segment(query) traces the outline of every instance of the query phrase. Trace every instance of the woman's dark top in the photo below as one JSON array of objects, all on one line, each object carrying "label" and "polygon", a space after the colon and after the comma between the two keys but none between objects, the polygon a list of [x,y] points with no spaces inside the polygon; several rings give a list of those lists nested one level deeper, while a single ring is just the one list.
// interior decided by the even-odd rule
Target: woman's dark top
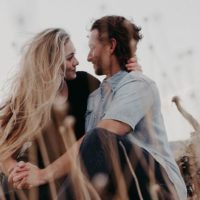
[{"label": "woman's dark top", "polygon": [[70,104],[70,109],[69,114],[75,117],[76,121],[74,129],[76,136],[77,140],[78,139],[84,135],[85,131],[85,114],[87,107],[87,102],[89,94],[99,87],[100,83],[100,81],[91,75],[86,72],[85,72],[79,71],[81,72],[77,72],[77,76],[75,80],[67,81],[69,95],[68,100]]}]

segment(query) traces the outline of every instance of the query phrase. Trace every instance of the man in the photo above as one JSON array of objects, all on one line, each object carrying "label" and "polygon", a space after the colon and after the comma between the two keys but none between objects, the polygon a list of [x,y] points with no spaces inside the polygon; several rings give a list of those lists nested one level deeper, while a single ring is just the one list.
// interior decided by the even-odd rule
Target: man
[{"label": "man", "polygon": [[[154,82],[139,72],[126,73],[124,66],[128,58],[135,54],[137,43],[141,38],[138,27],[123,17],[117,16],[105,16],[95,21],[92,26],[89,38],[89,43],[90,51],[88,55],[88,61],[92,62],[96,74],[101,75],[106,75],[105,79],[97,90],[92,93],[89,98],[86,119],[86,127],[87,133],[81,145],[80,150],[86,170],[90,179],[94,182],[100,173],[104,175],[108,178],[107,188],[100,192],[102,197],[109,196],[108,199],[113,198],[117,193],[119,198],[127,199],[126,197],[130,199],[180,199],[182,200],[187,198],[186,189],[181,175],[170,150],[161,112],[159,94],[156,86]],[[124,177],[124,185],[125,189],[123,194],[118,194],[121,187],[118,182],[117,177]],[[119,156],[118,160],[119,170],[115,169],[116,161],[112,161],[115,154]],[[131,168],[136,174],[136,178],[134,178]],[[129,170],[125,170],[129,164]],[[118,176],[122,172],[122,176]]]}]

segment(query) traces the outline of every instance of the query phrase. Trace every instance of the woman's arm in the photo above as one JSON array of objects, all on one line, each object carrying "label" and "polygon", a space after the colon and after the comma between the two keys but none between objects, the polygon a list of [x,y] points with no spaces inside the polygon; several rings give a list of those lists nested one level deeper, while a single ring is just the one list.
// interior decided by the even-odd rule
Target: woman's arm
[{"label": "woman's arm", "polygon": [[[71,169],[71,159],[76,159],[79,151],[80,145],[83,139],[83,137],[82,137],[64,154],[51,164],[46,167],[47,168],[41,169],[40,169],[36,166],[30,163],[20,163],[20,167],[18,164],[17,166],[10,175],[9,178],[9,182],[12,182],[14,187],[18,189],[27,188],[29,188],[41,185],[63,176],[69,173]],[[25,165],[28,170],[24,171],[21,171],[20,168],[25,167]]]},{"label": "woman's arm", "polygon": [[0,164],[0,170],[7,176],[8,176],[10,172],[14,169],[17,163],[18,162],[11,157],[10,157],[8,158],[1,163]]},{"label": "woman's arm", "polygon": [[68,174],[71,169],[71,159],[75,159],[77,158],[81,143],[82,143],[83,137],[82,137],[64,154],[51,164],[49,165],[45,168],[43,170],[44,175],[47,177],[46,182],[50,181],[48,180],[53,180],[61,177],[67,174]]}]

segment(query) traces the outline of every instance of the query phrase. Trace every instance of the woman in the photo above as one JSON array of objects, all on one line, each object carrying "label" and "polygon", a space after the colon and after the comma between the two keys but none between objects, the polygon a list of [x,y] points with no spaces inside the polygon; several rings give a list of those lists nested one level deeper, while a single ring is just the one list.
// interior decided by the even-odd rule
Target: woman
[{"label": "woman", "polygon": [[[78,62],[75,56],[75,49],[69,35],[63,29],[47,29],[38,34],[31,40],[26,48],[20,64],[20,68],[13,85],[11,94],[6,103],[5,102],[1,108],[0,117],[1,130],[0,139],[0,161],[2,171],[7,175],[12,174],[13,170],[17,163],[16,159],[20,153],[20,149],[26,141],[31,141],[47,129],[50,122],[53,119],[52,112],[56,98],[60,96],[64,98],[64,103],[68,98],[71,104],[71,110],[68,111],[77,118],[77,123],[75,124],[76,136],[79,139],[84,133],[84,116],[88,94],[98,87],[99,81],[87,73],[80,72],[76,75],[76,68]],[[127,64],[127,69],[133,69],[138,66],[132,58],[132,64]],[[76,87],[81,87],[82,94],[79,102],[74,101],[76,100],[80,90]],[[82,109],[81,113],[78,111]],[[63,175],[62,172],[59,176]]]}]

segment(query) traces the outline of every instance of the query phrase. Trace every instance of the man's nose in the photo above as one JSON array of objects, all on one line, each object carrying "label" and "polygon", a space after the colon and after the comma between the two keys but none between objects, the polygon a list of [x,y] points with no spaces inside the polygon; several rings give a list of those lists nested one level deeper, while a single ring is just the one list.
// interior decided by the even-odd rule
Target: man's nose
[{"label": "man's nose", "polygon": [[90,52],[87,57],[87,61],[90,62],[92,61],[92,56]]}]

